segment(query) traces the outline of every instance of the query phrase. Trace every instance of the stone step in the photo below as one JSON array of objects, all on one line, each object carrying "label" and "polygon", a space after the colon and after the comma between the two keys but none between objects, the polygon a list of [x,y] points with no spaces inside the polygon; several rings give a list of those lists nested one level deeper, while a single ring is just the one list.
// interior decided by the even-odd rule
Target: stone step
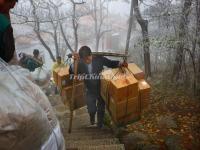
[{"label": "stone step", "polygon": [[84,134],[80,133],[82,134],[76,133],[78,134],[74,133],[72,134],[67,134],[65,138],[67,140],[65,141],[72,140],[87,140],[102,139],[113,138],[115,137],[111,134],[93,134],[95,133],[89,134]]},{"label": "stone step", "polygon": [[96,127],[84,127],[86,128],[75,129],[71,131],[74,133],[93,133],[97,134],[97,133],[101,134],[108,133],[112,133],[112,130],[108,128],[102,129],[100,129]]},{"label": "stone step", "polygon": [[88,140],[79,140],[73,141],[75,140],[66,141],[65,146],[66,144],[66,148],[81,148],[87,146],[96,146],[105,145],[109,145],[120,144],[119,140],[116,138],[112,138],[108,139],[104,139]]},{"label": "stone step", "polygon": [[77,149],[80,150],[125,150],[124,145],[122,144],[118,144],[114,145],[106,145],[92,146],[87,146],[80,148]]},{"label": "stone step", "polygon": [[72,133],[67,135],[71,136],[75,135],[73,136],[96,136],[103,135],[107,136],[108,135],[112,135],[112,133],[108,131],[103,132],[105,131],[92,131],[94,132],[90,131],[92,132],[84,131],[80,131],[82,132],[75,131],[77,132],[72,131]]}]

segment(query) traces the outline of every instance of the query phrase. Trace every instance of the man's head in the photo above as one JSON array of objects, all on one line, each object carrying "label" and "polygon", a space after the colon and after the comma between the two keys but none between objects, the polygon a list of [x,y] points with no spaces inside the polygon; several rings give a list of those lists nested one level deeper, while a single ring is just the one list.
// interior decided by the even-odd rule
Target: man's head
[{"label": "man's head", "polygon": [[17,1],[18,3],[18,0],[17,0],[0,0],[0,12],[3,13],[8,14],[10,9],[14,8],[14,7]]},{"label": "man's head", "polygon": [[58,64],[61,64],[62,61],[60,56],[59,55],[56,59]]},{"label": "man's head", "polygon": [[33,53],[34,57],[38,58],[39,57],[39,53],[40,53],[38,49],[34,49]]},{"label": "man's head", "polygon": [[79,53],[80,58],[84,61],[85,64],[91,64],[92,62],[92,54],[91,50],[88,46],[84,46],[80,48]]},{"label": "man's head", "polygon": [[4,1],[6,0],[0,0],[0,5],[4,4]]},{"label": "man's head", "polygon": [[19,55],[18,55],[20,59],[24,58],[25,57],[25,53],[19,53]]}]

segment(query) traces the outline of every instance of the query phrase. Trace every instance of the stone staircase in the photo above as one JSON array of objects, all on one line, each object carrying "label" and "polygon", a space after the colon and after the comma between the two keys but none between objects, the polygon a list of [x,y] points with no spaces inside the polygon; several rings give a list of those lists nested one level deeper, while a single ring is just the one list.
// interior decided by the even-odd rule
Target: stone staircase
[{"label": "stone staircase", "polygon": [[[73,125],[72,133],[70,134],[68,133],[69,117],[69,112],[67,108],[61,103],[55,103],[57,104],[53,106],[60,122],[60,123],[65,140],[66,148],[66,150],[125,150],[124,145],[120,143],[119,139],[116,138],[113,133],[111,129],[107,128],[101,129],[96,128],[98,127],[90,127],[89,124],[89,119],[86,108],[81,109],[75,112],[74,114]],[[56,101],[58,102],[58,100],[56,97]]]},{"label": "stone staircase", "polygon": [[82,150],[124,150],[124,145],[122,144],[120,144],[119,140],[113,136],[112,132],[108,129],[105,130],[105,128],[103,131],[93,127],[87,127],[89,128],[81,129],[77,129],[73,130],[72,134],[68,134],[66,138],[65,137],[66,145],[66,149],[69,150],[75,150],[73,149]]}]

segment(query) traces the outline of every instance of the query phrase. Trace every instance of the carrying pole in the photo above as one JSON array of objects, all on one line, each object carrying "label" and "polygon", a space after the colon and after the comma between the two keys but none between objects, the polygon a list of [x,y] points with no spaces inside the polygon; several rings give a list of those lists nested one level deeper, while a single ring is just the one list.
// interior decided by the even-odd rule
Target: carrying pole
[{"label": "carrying pole", "polygon": [[76,86],[78,71],[78,60],[76,59],[74,59],[74,72],[73,83],[72,92],[72,96],[70,102],[70,117],[69,126],[68,133],[71,133],[72,129],[73,119],[74,105],[74,100],[76,92],[76,88],[75,90]]},{"label": "carrying pole", "polygon": [[116,57],[120,57],[127,58],[128,57],[128,53],[124,54],[120,53],[116,53],[106,52],[92,52],[92,55],[95,56],[107,56]]}]

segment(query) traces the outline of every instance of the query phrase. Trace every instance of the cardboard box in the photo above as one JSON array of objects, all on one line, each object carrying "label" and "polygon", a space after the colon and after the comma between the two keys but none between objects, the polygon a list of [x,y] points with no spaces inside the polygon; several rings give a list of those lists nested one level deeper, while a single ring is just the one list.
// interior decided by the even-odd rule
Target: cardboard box
[{"label": "cardboard box", "polygon": [[150,85],[144,80],[140,80],[139,83],[138,88],[139,86],[139,92],[140,104],[141,110],[143,110],[147,108],[148,108],[149,103],[150,99],[150,90],[151,92]]},{"label": "cardboard box", "polygon": [[131,63],[129,64],[128,65],[129,70],[133,73],[133,74],[136,79],[139,80],[145,79],[145,74],[136,64],[132,63]]}]

